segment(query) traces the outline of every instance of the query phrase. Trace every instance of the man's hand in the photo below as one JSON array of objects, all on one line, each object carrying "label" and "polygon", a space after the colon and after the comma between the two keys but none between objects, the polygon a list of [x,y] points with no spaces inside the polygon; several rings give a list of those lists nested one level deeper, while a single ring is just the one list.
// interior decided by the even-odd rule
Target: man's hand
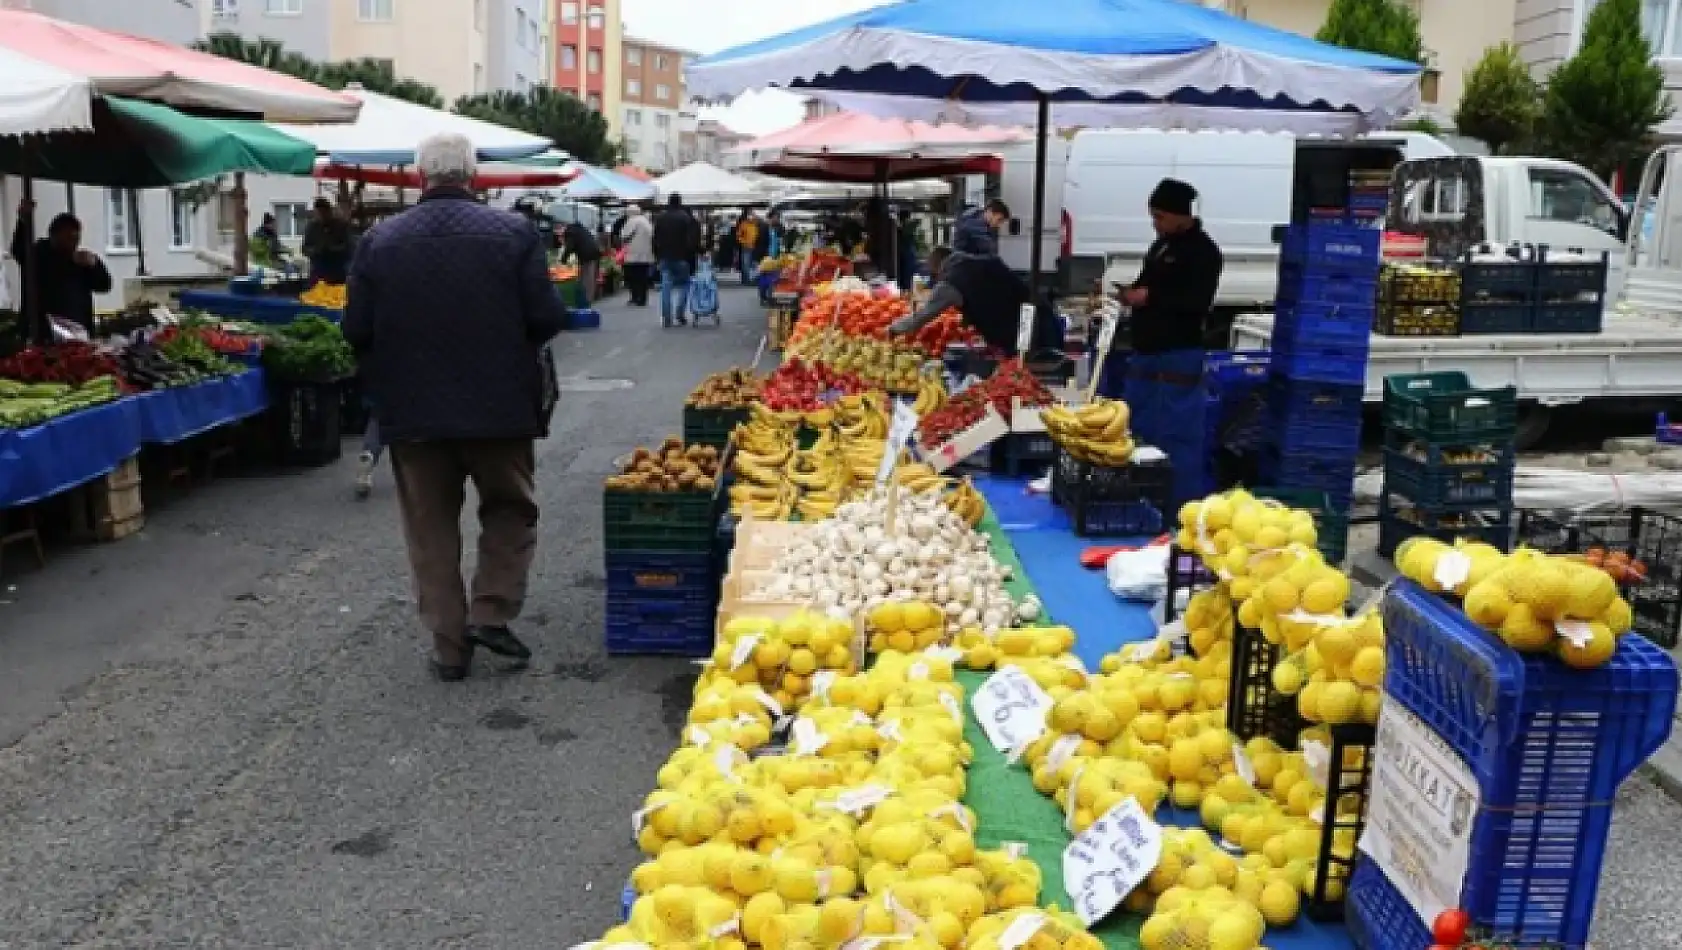
[{"label": "man's hand", "polygon": [[1123,290],[1120,295],[1121,301],[1130,306],[1136,307],[1146,305],[1148,301],[1148,288],[1140,287]]},{"label": "man's hand", "polygon": [[92,252],[86,249],[79,249],[73,254],[73,259],[76,264],[83,267],[91,267],[96,266],[99,262],[98,257]]}]

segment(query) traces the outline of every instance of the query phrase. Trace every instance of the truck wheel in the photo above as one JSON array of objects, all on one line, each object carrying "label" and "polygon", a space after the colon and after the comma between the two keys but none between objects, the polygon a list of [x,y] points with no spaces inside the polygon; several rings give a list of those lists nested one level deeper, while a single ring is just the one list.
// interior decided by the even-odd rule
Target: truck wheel
[{"label": "truck wheel", "polygon": [[1517,429],[1515,435],[1515,448],[1520,451],[1528,451],[1538,446],[1546,434],[1551,423],[1552,411],[1551,407],[1535,404],[1519,406]]}]

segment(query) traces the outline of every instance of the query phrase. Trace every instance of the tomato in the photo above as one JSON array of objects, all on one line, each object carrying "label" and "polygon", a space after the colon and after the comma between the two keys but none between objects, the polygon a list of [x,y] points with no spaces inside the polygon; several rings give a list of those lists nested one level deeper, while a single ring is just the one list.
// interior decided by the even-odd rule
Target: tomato
[{"label": "tomato", "polygon": [[1432,928],[1433,938],[1436,943],[1448,947],[1458,947],[1465,941],[1470,924],[1470,917],[1464,910],[1450,909],[1442,912],[1436,917]]}]

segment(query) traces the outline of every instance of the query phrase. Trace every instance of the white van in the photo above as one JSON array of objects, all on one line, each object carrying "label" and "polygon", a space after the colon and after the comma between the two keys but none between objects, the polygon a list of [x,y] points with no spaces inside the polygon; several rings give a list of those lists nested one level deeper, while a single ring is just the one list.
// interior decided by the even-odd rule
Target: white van
[{"label": "white van", "polygon": [[1454,155],[1455,151],[1435,137],[1417,132],[1376,133],[1351,141],[1256,133],[1095,130],[1079,132],[1073,139],[1064,176],[1059,257],[1061,284],[1069,292],[1085,292],[1093,279],[1123,283],[1133,280],[1154,237],[1147,209],[1148,196],[1162,178],[1171,177],[1191,183],[1201,195],[1196,209],[1209,233],[1222,248],[1226,265],[1216,300],[1216,311],[1252,310],[1274,299],[1278,250],[1273,231],[1293,218],[1293,199],[1302,200],[1298,179],[1326,160],[1359,152],[1361,168],[1388,168],[1403,160]]}]

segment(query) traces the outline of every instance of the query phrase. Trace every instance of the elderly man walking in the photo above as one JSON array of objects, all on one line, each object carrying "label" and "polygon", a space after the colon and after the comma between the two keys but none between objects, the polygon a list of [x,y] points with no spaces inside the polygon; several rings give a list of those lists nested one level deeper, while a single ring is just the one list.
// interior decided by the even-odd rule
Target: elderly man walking
[{"label": "elderly man walking", "polygon": [[[531,652],[508,628],[523,606],[539,516],[534,490],[534,440],[546,432],[542,347],[562,328],[566,311],[549,278],[539,233],[519,215],[485,207],[466,189],[474,168],[474,146],[460,135],[437,135],[420,143],[416,160],[426,188],[417,206],[376,226],[362,240],[350,276],[343,333],[356,350],[390,451],[420,614],[434,638],[433,668],[440,680],[457,681],[467,677],[475,647],[524,661]],[[477,564],[470,592],[462,580],[460,516],[468,480],[476,487],[480,528]]]}]

